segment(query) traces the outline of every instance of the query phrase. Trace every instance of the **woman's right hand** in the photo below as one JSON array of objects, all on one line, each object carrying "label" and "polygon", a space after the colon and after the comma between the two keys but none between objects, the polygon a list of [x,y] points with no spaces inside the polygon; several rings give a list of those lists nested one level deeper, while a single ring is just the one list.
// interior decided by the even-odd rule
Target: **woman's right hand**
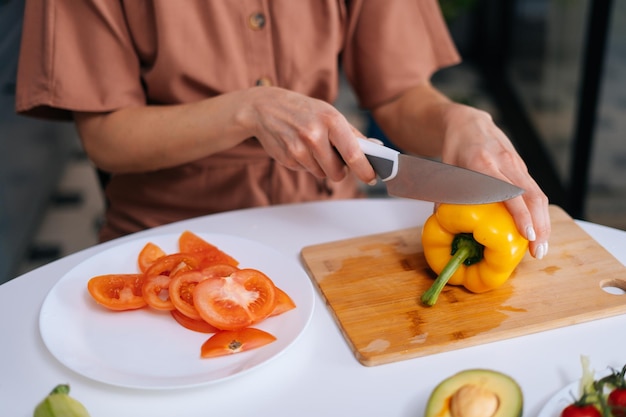
[{"label": "woman's right hand", "polygon": [[363,137],[337,109],[328,103],[277,87],[253,87],[186,104],[159,106],[152,105],[124,108],[111,112],[92,113],[86,112],[73,114],[86,152],[99,168],[112,173],[143,172],[180,165],[233,147],[251,137],[256,137],[269,155],[283,165],[294,170],[307,170],[317,177],[339,181],[346,175],[346,165],[360,180],[369,183],[375,180],[375,172],[360,149],[356,137]]},{"label": "woman's right hand", "polygon": [[283,165],[294,170],[307,170],[317,177],[338,181],[344,178],[348,167],[362,182],[370,183],[375,180],[375,173],[360,148],[356,137],[363,137],[336,108],[328,103],[290,91],[274,87],[258,87],[249,91],[250,104],[244,114],[244,124],[251,126],[251,135],[256,137],[269,155]]}]

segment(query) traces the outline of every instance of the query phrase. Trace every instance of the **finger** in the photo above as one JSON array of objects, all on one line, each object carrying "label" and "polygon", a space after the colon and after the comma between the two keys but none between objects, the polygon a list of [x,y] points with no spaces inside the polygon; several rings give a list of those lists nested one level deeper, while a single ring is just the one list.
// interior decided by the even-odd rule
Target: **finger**
[{"label": "finger", "polygon": [[532,216],[522,196],[519,196],[504,202],[504,203],[515,222],[516,227],[520,234],[530,241],[536,241],[536,234]]},{"label": "finger", "polygon": [[337,149],[333,146],[327,136],[322,142],[321,140],[315,148],[312,148],[312,154],[316,161],[327,177],[334,181],[341,181],[346,175],[347,171],[347,167]]},{"label": "finger", "polygon": [[491,169],[484,170],[486,174],[502,179],[523,188],[525,192],[521,196],[505,201],[505,205],[515,221],[516,227],[520,234],[530,241],[529,250],[532,256],[539,259],[543,258],[548,252],[548,240],[550,232],[550,220],[548,206],[548,199],[528,172],[525,165],[519,158],[509,158],[509,163],[501,165],[495,164],[483,164]]},{"label": "finger", "polygon": [[362,135],[356,136],[350,132],[349,134],[338,139],[334,136],[330,138],[335,147],[340,154],[341,158],[358,179],[368,184],[372,185],[376,183],[376,173],[360,147],[357,137],[362,137]]},{"label": "finger", "polygon": [[548,199],[528,172],[527,167],[517,154],[511,153],[501,155],[501,160],[506,163],[498,163],[494,161],[490,163],[485,162],[482,167],[486,167],[485,173],[504,180],[523,188],[525,192],[519,197],[506,201],[505,204],[514,219],[518,231],[530,241],[529,249],[532,256],[541,259],[548,253],[548,240],[550,232],[550,223]]},{"label": "finger", "polygon": [[536,239],[531,243],[530,248],[531,254],[536,258],[540,259],[547,255],[549,246],[548,242],[551,231],[551,226],[549,208],[547,196],[537,188],[537,192],[529,195],[525,197],[526,204],[532,214],[534,227],[536,235]]},{"label": "finger", "polygon": [[306,150],[305,152],[299,153],[295,159],[295,163],[300,166],[294,169],[298,170],[302,170],[309,171],[313,175],[318,178],[324,178],[328,177],[332,179],[328,174],[327,170],[320,164],[316,158],[311,152],[310,150]]},{"label": "finger", "polygon": [[264,147],[267,153],[282,166],[295,171],[307,171],[319,178],[325,178],[326,174],[311,152],[302,142],[294,141],[287,143],[278,137],[273,137],[272,140],[264,140]]},{"label": "finger", "polygon": [[504,202],[507,208],[515,220],[516,226],[520,233],[527,238],[530,242],[529,248],[531,255],[539,259],[543,258],[548,253],[548,241],[550,233],[550,221],[548,201],[545,195],[533,181],[533,185],[528,187],[524,194],[511,200]]}]

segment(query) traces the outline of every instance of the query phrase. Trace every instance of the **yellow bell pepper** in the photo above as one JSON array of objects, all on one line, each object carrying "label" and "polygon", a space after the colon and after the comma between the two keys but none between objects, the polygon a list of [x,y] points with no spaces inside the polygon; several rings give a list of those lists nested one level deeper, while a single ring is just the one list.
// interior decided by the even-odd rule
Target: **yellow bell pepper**
[{"label": "yellow bell pepper", "polygon": [[428,306],[433,306],[446,283],[453,285],[462,285],[471,292],[478,293],[484,292],[497,288],[506,282],[527,251],[528,241],[517,230],[513,219],[502,202],[478,205],[459,205],[441,204],[435,213],[428,218],[422,229],[422,243],[426,260],[431,269],[439,275],[428,291],[422,296],[421,301]]}]

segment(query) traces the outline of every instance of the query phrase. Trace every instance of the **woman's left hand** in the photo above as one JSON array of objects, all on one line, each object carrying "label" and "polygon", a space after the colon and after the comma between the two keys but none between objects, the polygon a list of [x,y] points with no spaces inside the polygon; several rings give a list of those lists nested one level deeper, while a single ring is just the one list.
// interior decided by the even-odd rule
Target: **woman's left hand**
[{"label": "woman's left hand", "polygon": [[518,231],[530,241],[529,249],[532,256],[541,259],[547,254],[549,237],[551,228],[547,197],[529,173],[526,165],[507,136],[497,127],[488,113],[465,105],[451,103],[445,111],[444,120],[446,126],[442,152],[443,162],[475,170],[509,182],[524,189],[525,193],[504,203],[514,218]]}]

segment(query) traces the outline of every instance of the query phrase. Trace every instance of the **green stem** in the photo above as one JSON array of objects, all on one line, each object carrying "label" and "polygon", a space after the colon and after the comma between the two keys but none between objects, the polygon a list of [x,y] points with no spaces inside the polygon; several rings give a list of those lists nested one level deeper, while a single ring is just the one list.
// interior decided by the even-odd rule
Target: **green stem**
[{"label": "green stem", "polygon": [[59,384],[52,390],[50,394],[69,394],[70,389],[68,384]]},{"label": "green stem", "polygon": [[470,265],[479,262],[483,257],[483,252],[484,246],[477,242],[471,234],[457,234],[453,240],[451,258],[441,272],[429,289],[422,295],[421,299],[422,303],[428,306],[433,306],[436,302],[439,295],[451,277],[457,270],[461,264]]}]

